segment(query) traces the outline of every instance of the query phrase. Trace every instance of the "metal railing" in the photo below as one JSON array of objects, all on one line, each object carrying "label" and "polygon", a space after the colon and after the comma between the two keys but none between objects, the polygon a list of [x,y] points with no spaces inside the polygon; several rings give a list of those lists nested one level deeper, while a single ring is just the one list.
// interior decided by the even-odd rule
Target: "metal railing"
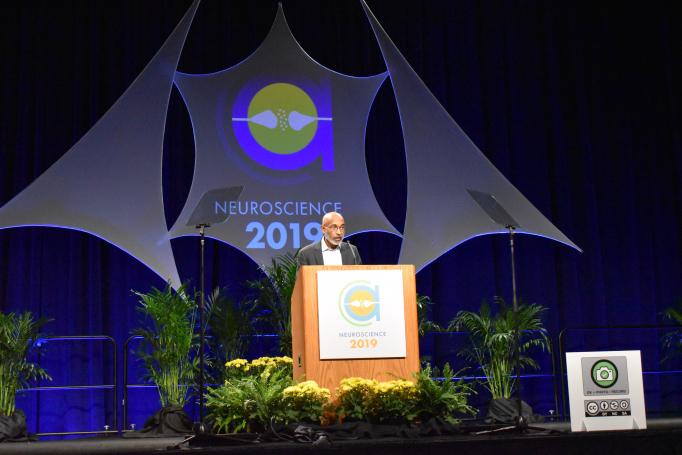
[{"label": "metal railing", "polygon": [[63,432],[40,432],[40,414],[36,414],[36,434],[39,436],[55,436],[78,435],[97,434],[118,433],[118,410],[116,404],[118,392],[117,353],[117,343],[112,337],[105,335],[77,335],[73,336],[50,336],[42,338],[45,343],[58,342],[93,341],[105,341],[112,346],[111,352],[113,360],[113,383],[109,384],[75,385],[51,386],[40,386],[23,389],[23,391],[40,393],[45,392],[83,390],[113,390],[112,408],[113,412],[113,421],[112,430],[107,429],[108,425],[105,425],[103,430],[99,431],[88,430]]},{"label": "metal railing", "polygon": [[128,391],[131,386],[144,387],[151,387],[153,386],[142,384],[128,384],[128,349],[131,341],[142,339],[142,336],[134,335],[127,338],[123,346],[123,377],[122,390],[123,396],[121,404],[122,410],[122,426],[121,431],[124,432],[129,431],[127,428],[128,398]]}]

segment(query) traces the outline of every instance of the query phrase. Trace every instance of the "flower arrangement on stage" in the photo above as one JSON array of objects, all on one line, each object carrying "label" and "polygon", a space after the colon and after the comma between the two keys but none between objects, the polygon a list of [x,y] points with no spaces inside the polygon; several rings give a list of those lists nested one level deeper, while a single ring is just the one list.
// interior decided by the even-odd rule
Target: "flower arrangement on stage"
[{"label": "flower arrangement on stage", "polygon": [[384,382],[368,379],[353,377],[342,380],[337,390],[336,405],[336,413],[341,421],[360,421],[364,420],[375,423],[407,423],[415,419],[418,399],[418,390],[415,383],[410,381],[399,379]]},{"label": "flower arrangement on stage", "polygon": [[269,369],[285,369],[288,373],[292,373],[293,361],[290,357],[286,356],[281,357],[261,357],[254,360],[250,364],[250,369],[260,372]]},{"label": "flower arrangement on stage", "polygon": [[325,408],[329,402],[331,395],[329,389],[321,387],[314,381],[305,381],[300,383],[286,388],[282,394],[282,404],[287,410],[288,421],[316,423],[320,423],[321,419],[325,412]]},{"label": "flower arrangement on stage", "polygon": [[289,418],[284,405],[283,394],[286,389],[294,384],[292,377],[292,359],[287,357],[263,357],[250,362],[243,359],[236,359],[226,363],[226,379],[223,385],[209,389],[206,399],[206,406],[209,411],[208,417],[213,423],[214,430],[221,433],[242,432],[258,432],[266,430],[274,423],[286,423]]},{"label": "flower arrangement on stage", "polygon": [[280,357],[260,357],[250,362],[244,359],[235,359],[225,363],[225,377],[228,379],[235,379],[258,375],[266,370],[273,370],[284,369],[291,375],[293,367],[293,362],[291,358],[286,356]]},{"label": "flower arrangement on stage", "polygon": [[336,410],[341,419],[350,420],[366,420],[368,416],[366,404],[370,395],[378,383],[376,380],[353,377],[342,380],[337,390],[337,408]]},{"label": "flower arrangement on stage", "polygon": [[[397,424],[415,422],[424,422],[436,418],[452,424],[459,422],[456,416],[476,413],[475,409],[468,405],[468,398],[475,391],[461,379],[455,379],[455,374],[447,363],[442,371],[434,370],[429,364],[416,374],[414,382],[400,379],[383,382],[361,378],[349,378],[341,380],[334,403],[335,411],[340,421],[368,421],[374,423],[382,423]],[[442,375],[438,380],[432,377]]]},{"label": "flower arrangement on stage", "polygon": [[295,382],[292,378],[292,363],[289,357],[263,357],[250,362],[244,359],[235,359],[225,364],[227,380],[221,386],[209,389],[206,404],[214,430],[221,433],[244,432],[258,432],[272,429],[272,425],[304,422],[322,425],[352,421],[362,421],[384,424],[406,424],[423,422],[435,418],[452,424],[457,423],[457,416],[476,413],[474,409],[467,404],[469,395],[474,391],[461,380],[456,380],[449,366],[445,365],[442,378],[435,379],[430,376],[438,373],[427,366],[415,375],[414,381],[399,379],[382,382],[371,379],[353,377],[342,380],[333,397],[329,389],[321,387],[314,381]]}]

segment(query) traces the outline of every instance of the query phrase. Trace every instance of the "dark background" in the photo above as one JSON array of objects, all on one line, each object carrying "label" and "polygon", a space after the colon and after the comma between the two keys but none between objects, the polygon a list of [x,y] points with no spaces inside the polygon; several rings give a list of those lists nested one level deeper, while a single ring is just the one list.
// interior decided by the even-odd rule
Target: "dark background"
[{"label": "dark background", "polygon": [[[548,306],[545,322],[556,344],[563,329],[567,350],[642,349],[648,413],[668,415],[681,407],[676,363],[662,364],[659,338],[665,329],[575,330],[582,326],[657,325],[663,321],[661,312],[682,297],[682,26],[682,15],[676,2],[470,1],[368,1],[369,7],[430,90],[491,161],[543,214],[584,250],[582,254],[549,240],[530,236],[517,236],[518,291],[523,300]],[[6,203],[65,153],[113,104],[153,56],[190,5],[190,1],[35,1],[7,3],[0,18],[0,204]],[[0,230],[0,311],[28,310],[55,319],[46,329],[53,335],[109,335],[117,342],[117,363],[101,342],[50,342],[45,362],[55,379],[52,385],[112,384],[121,373],[124,342],[140,321],[132,291],[165,284],[151,271],[119,249],[91,235],[61,229],[28,227]],[[470,240],[432,263],[417,275],[418,291],[433,298],[432,319],[446,324],[459,309],[477,309],[482,299],[500,295],[512,301],[508,241],[504,236],[484,236]],[[361,76],[385,71],[383,60],[359,2],[283,0],[284,11],[294,35],[313,59],[338,72]],[[266,36],[276,11],[276,1],[204,1],[198,10],[177,69],[189,73],[214,72],[236,64],[248,56]],[[388,218],[401,230],[404,222],[406,174],[399,120],[390,84],[383,85],[369,118],[366,157],[374,191]],[[74,431],[111,425],[122,394],[106,390],[29,392],[20,400],[34,431]],[[194,159],[192,133],[187,112],[176,90],[172,93],[165,137],[164,194],[169,226],[179,213],[190,187]],[[255,263],[231,246],[208,240],[207,287],[228,286],[239,296],[244,280],[260,276]],[[560,364],[543,353],[541,372],[525,381],[524,392],[538,413],[557,409],[551,370]],[[366,263],[396,263],[400,240],[386,234],[370,233],[353,236]],[[453,362],[456,370],[464,365],[452,354],[462,340],[456,335],[431,334],[422,340],[422,351],[438,364]],[[195,237],[172,241],[181,277],[198,281],[198,253]],[[156,408],[154,389],[134,389],[128,421],[140,423]],[[138,382],[139,374],[129,373],[129,381]]]}]

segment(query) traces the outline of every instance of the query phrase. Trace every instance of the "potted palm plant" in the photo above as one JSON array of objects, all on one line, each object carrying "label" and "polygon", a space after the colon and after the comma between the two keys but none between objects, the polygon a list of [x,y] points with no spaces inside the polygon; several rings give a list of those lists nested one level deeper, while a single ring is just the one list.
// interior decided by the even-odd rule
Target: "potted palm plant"
[{"label": "potted palm plant", "polygon": [[[217,366],[222,366],[229,360],[245,357],[248,351],[250,337],[254,332],[252,321],[254,314],[254,308],[252,303],[247,301],[237,301],[229,296],[226,289],[215,288],[207,300],[206,309],[208,330],[211,336],[206,340]],[[220,369],[220,373],[216,375],[216,379],[223,377],[223,369]]]},{"label": "potted palm plant", "polygon": [[434,305],[430,297],[426,295],[419,295],[418,293],[417,297],[418,333],[421,338],[429,332],[438,332],[442,331],[442,327],[437,323],[429,319],[429,309]]},{"label": "potted palm plant", "polygon": [[37,364],[28,360],[29,354],[39,346],[39,341],[42,336],[39,331],[50,319],[40,318],[36,320],[30,312],[5,314],[0,311],[0,429],[0,442],[6,439],[17,439],[26,437],[27,433],[25,417],[22,411],[16,409],[16,394],[19,389],[26,386],[29,381],[37,379],[51,379],[47,372]]},{"label": "potted palm plant", "polygon": [[279,348],[281,355],[290,356],[292,349],[291,326],[291,298],[296,280],[297,266],[296,258],[292,254],[289,253],[275,257],[270,265],[261,267],[264,274],[262,278],[247,282],[248,287],[255,294],[252,301],[253,307],[262,313],[259,318],[271,327],[279,337]]},{"label": "potted palm plant", "polygon": [[[667,362],[682,355],[682,329],[676,328],[664,334],[662,339],[664,354],[660,362]],[[682,299],[679,299],[675,305],[666,309],[663,313],[665,319],[679,326],[682,326]]]},{"label": "potted palm plant", "polygon": [[183,408],[189,401],[189,388],[193,385],[198,362],[197,352],[199,347],[198,337],[195,333],[197,307],[194,296],[189,295],[184,284],[174,291],[169,284],[162,290],[155,288],[146,293],[134,292],[139,299],[138,311],[145,317],[147,323],[146,327],[136,329],[132,333],[141,337],[142,341],[138,350],[138,355],[144,363],[148,379],[156,385],[162,409],[146,422],[142,431],[148,433],[187,433],[192,431],[191,422]]},{"label": "potted palm plant", "polygon": [[460,355],[476,364],[485,377],[484,387],[490,392],[493,402],[498,401],[501,406],[508,409],[515,408],[508,403],[517,384],[513,373],[515,366],[516,335],[518,330],[519,368],[539,368],[537,362],[529,355],[529,351],[534,348],[549,350],[549,340],[541,318],[546,308],[537,304],[526,304],[520,301],[517,311],[507,305],[501,297],[495,297],[494,301],[497,307],[497,313],[493,312],[489,304],[483,300],[478,312],[466,311],[459,311],[449,325],[448,330],[467,332],[469,344],[460,351]]},{"label": "potted palm plant", "polygon": [[[429,312],[433,306],[433,302],[429,296],[417,294],[416,304],[417,302],[418,332],[420,340],[420,345],[428,346],[428,345],[433,343],[433,338],[428,336],[430,333],[443,331],[443,328],[437,323],[429,318]],[[423,353],[431,351],[431,349],[426,348],[420,356],[420,363],[428,363],[432,361],[432,355]]]}]

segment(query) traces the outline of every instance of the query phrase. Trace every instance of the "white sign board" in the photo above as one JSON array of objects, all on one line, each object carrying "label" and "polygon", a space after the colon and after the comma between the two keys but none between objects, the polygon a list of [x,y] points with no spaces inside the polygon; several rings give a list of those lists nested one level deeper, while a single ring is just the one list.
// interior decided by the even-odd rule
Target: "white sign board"
[{"label": "white sign board", "polygon": [[342,270],[338,271],[325,270],[317,272],[320,360],[335,359],[397,358],[406,356],[403,284],[401,270]]},{"label": "white sign board", "polygon": [[603,351],[599,352],[580,352],[566,353],[566,359],[571,425],[571,431],[586,431],[646,429],[646,420],[640,351]]}]

